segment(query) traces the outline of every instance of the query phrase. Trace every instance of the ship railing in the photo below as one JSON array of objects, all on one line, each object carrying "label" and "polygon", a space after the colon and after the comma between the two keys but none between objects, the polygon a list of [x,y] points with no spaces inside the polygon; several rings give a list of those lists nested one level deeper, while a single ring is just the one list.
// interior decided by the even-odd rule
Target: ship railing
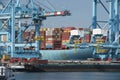
[{"label": "ship railing", "polygon": [[79,43],[79,48],[86,48],[90,47],[89,44],[85,43],[81,43],[80,45]]},{"label": "ship railing", "polygon": [[37,51],[33,50],[15,50],[14,53],[21,54],[27,53],[26,54],[39,53]]}]

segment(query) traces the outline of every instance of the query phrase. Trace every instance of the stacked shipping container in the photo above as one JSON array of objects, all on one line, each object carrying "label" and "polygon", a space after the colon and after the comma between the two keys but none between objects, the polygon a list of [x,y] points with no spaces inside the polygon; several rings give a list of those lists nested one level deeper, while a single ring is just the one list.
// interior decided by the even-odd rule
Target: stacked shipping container
[{"label": "stacked shipping container", "polygon": [[35,30],[31,30],[30,32],[29,41],[30,42],[35,42]]},{"label": "stacked shipping container", "polygon": [[91,34],[92,34],[90,29],[86,28],[84,30],[84,36],[85,42],[90,43],[91,38]]},{"label": "stacked shipping container", "polygon": [[79,38],[80,42],[80,43],[84,42],[84,28],[79,28],[80,34],[80,40]]},{"label": "stacked shipping container", "polygon": [[62,49],[66,48],[66,44],[69,43],[70,36],[70,32],[71,30],[75,30],[77,28],[73,27],[65,27],[67,28],[63,28],[62,37],[62,47],[61,45]]},{"label": "stacked shipping container", "polygon": [[53,48],[53,44],[54,40],[53,33],[54,28],[48,28],[46,31],[46,42],[45,46],[46,44],[46,49],[52,49]]},{"label": "stacked shipping container", "polygon": [[56,49],[61,49],[62,42],[61,44],[62,40],[62,29],[60,28],[54,28],[53,33],[54,40],[54,44],[53,48]]},{"label": "stacked shipping container", "polygon": [[7,35],[1,35],[1,40],[2,42],[6,42],[7,40]]},{"label": "stacked shipping container", "polygon": [[45,49],[46,48],[45,44],[46,42],[46,38],[45,34],[46,36],[46,31],[42,30],[40,30],[40,36],[41,40],[40,45],[40,49]]},{"label": "stacked shipping container", "polygon": [[[80,37],[79,42],[78,39],[74,38],[76,39],[72,41],[80,43],[82,42],[86,42],[89,43],[91,38],[91,31],[90,29],[82,28],[68,27],[64,27],[66,28],[41,28],[40,31],[40,41],[41,39],[40,45],[40,49],[66,49],[66,44],[70,43],[69,42],[69,40],[72,34],[73,35],[77,35],[75,36],[79,35]],[[35,40],[35,32],[33,29],[30,33],[30,30],[29,32],[25,32],[23,35],[23,38],[29,40],[28,42],[34,42]],[[73,31],[73,32],[71,35],[71,31]]]},{"label": "stacked shipping container", "polygon": [[28,42],[30,34],[30,30],[29,32],[27,31],[28,32],[24,32],[23,37],[23,41],[27,41]]},{"label": "stacked shipping container", "polygon": [[47,28],[41,28],[40,31],[40,42],[41,40],[40,45],[40,49],[46,49],[46,34]]}]

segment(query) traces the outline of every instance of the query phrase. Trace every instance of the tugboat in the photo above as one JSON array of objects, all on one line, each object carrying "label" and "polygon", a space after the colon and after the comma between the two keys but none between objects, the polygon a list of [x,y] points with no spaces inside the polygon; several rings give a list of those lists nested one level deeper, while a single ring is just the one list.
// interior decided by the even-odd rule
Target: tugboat
[{"label": "tugboat", "polygon": [[0,66],[0,80],[15,80],[15,77],[12,71],[12,70],[9,69],[5,66]]}]

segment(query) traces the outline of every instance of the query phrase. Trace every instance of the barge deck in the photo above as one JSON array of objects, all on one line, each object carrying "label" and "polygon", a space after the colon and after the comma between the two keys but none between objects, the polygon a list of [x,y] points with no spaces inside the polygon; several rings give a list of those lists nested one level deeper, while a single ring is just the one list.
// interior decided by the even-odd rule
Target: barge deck
[{"label": "barge deck", "polygon": [[104,61],[82,61],[76,60],[74,61],[70,60],[72,61],[65,60],[67,61],[60,61],[62,62],[58,61],[49,61],[49,63],[47,64],[40,64],[32,63],[23,65],[25,66],[25,71],[36,72],[97,72],[95,71],[99,72],[97,71],[102,72],[120,72],[120,62],[116,62]]}]

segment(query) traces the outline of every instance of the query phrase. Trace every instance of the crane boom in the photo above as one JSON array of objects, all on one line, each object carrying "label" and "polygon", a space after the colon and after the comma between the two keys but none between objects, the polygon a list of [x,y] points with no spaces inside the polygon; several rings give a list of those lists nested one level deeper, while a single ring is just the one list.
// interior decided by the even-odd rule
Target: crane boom
[{"label": "crane boom", "polygon": [[[50,12],[46,12],[41,15],[39,13],[39,17],[46,17],[59,16],[70,16],[71,15],[70,11],[66,10],[64,11],[60,11]],[[29,14],[25,13],[27,14],[23,13],[19,14],[21,13],[17,13],[15,16],[16,19],[25,18],[23,19],[28,18],[32,18],[32,14]],[[10,13],[2,13],[4,14],[0,14],[0,20],[3,19],[7,19],[11,18],[10,14],[11,15]]]}]

